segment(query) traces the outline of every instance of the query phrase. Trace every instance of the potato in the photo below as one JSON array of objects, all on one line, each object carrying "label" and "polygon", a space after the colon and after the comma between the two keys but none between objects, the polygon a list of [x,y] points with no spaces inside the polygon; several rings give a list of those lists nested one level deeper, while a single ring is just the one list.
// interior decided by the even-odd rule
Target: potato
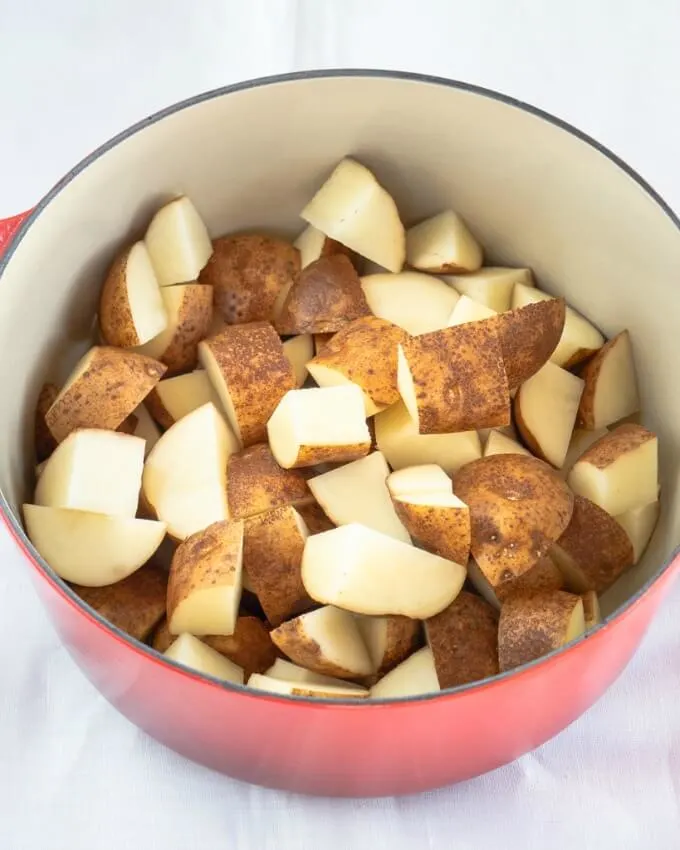
[{"label": "potato", "polygon": [[306,365],[309,373],[319,386],[331,386],[352,383],[359,385],[364,393],[367,416],[371,416],[400,400],[397,385],[397,346],[408,338],[407,333],[392,323],[374,316],[368,316],[344,325],[326,345],[323,351]]},{"label": "potato", "polygon": [[561,475],[566,478],[574,464],[588,448],[608,433],[608,429],[604,428],[593,431],[577,428],[575,428],[573,432],[565,458],[560,471]]},{"label": "potato", "polygon": [[456,302],[454,307],[446,322],[446,327],[451,327],[473,322],[489,319],[497,315],[496,311],[484,304],[480,303],[465,295],[461,295]]},{"label": "potato", "polygon": [[[562,368],[569,369],[588,359],[593,354],[604,344],[604,337],[594,326],[572,308],[566,306],[564,325],[559,342],[550,356],[551,361]],[[552,299],[554,297],[535,288],[518,283],[513,290],[512,310]]]},{"label": "potato", "polygon": [[339,678],[350,679],[370,675],[374,670],[372,662],[354,617],[347,612],[333,606],[325,606],[284,623],[272,631],[270,636],[275,645],[294,662],[314,672]]},{"label": "potato", "polygon": [[362,290],[360,280],[349,258],[342,253],[320,258],[302,270],[296,283],[291,287],[276,322],[277,329],[281,334],[326,333],[336,332],[347,323],[371,313]]},{"label": "potato", "polygon": [[568,589],[581,594],[591,589],[600,593],[612,585],[622,572],[634,563],[634,547],[623,527],[611,516],[595,504],[587,499],[577,495],[574,500],[574,510],[568,527],[552,548],[551,555],[563,573]]},{"label": "potato", "polygon": [[339,687],[366,694],[366,689],[341,679],[316,673],[282,658],[276,658],[271,667],[264,672],[267,677],[294,683],[318,685],[329,685],[333,687]]},{"label": "potato", "polygon": [[55,573],[67,581],[90,587],[109,585],[126,578],[148,561],[161,544],[166,532],[166,523],[70,509],[23,504],[23,511],[26,531],[33,545]]},{"label": "potato", "polygon": [[248,577],[249,589],[256,595],[269,622],[275,626],[312,605],[301,579],[301,561],[308,533],[305,523],[292,506],[286,505],[250,518],[245,522],[243,556],[243,570]]},{"label": "potato", "polygon": [[508,384],[499,341],[492,323],[482,322],[461,325],[412,338],[398,347],[398,384],[400,395],[422,434],[444,433],[505,425],[510,422],[510,410]]},{"label": "potato", "polygon": [[138,417],[132,412],[121,424],[117,429],[117,433],[128,435],[133,435],[133,437],[138,424]]},{"label": "potato", "polygon": [[192,202],[185,196],[181,196],[162,206],[154,216],[148,228],[144,239],[159,285],[163,287],[194,281],[211,256],[212,247],[206,227]]},{"label": "potato", "polygon": [[195,635],[232,635],[235,629],[242,587],[242,564],[244,525],[242,521],[219,521],[189,537],[177,547],[172,560],[168,584],[167,605],[168,628],[172,634],[178,635],[185,632]]},{"label": "potato", "polygon": [[361,278],[361,286],[370,309],[375,316],[391,322],[411,334],[416,335],[439,330],[446,326],[449,317],[459,299],[458,293],[440,279],[433,276],[411,271],[405,271],[398,274],[380,273],[367,275]]},{"label": "potato", "polygon": [[472,273],[451,276],[445,275],[444,279],[460,293],[489,308],[497,313],[501,313],[511,309],[512,295],[516,283],[521,283],[530,287],[534,286],[531,269],[525,268],[484,267]]},{"label": "potato", "polygon": [[619,524],[624,528],[633,546],[634,552],[634,563],[638,563],[647,546],[656,526],[659,517],[660,509],[659,501],[657,501],[627,511],[614,517]]},{"label": "potato", "polygon": [[429,693],[434,693],[440,690],[431,649],[426,646],[416,652],[388,673],[375,685],[371,689],[370,694],[371,698],[380,699],[396,698]]},{"label": "potato", "polygon": [[285,469],[313,466],[323,463],[338,463],[352,460],[367,455],[371,447],[371,436],[365,421],[363,392],[356,384],[334,387],[296,390],[286,393],[277,406],[267,424],[267,431],[270,448],[278,464]]},{"label": "potato", "polygon": [[344,525],[356,522],[406,543],[410,543],[410,536],[397,515],[386,485],[386,479],[391,472],[381,452],[374,452],[365,457],[309,479],[309,487],[313,495],[328,517],[337,525]]},{"label": "potato", "polygon": [[420,621],[400,616],[371,617],[355,615],[357,626],[364,642],[368,650],[374,672],[377,677],[382,677],[418,649],[422,642],[421,635],[421,626]]},{"label": "potato", "polygon": [[454,493],[469,506],[471,521],[471,553],[486,577],[493,586],[520,576],[540,560],[568,526],[572,514],[574,498],[563,480],[545,463],[537,459],[515,454],[500,454],[474,461],[459,470],[454,477]]},{"label": "potato", "polygon": [[451,210],[446,210],[410,228],[406,234],[406,257],[408,265],[419,270],[440,274],[460,272],[475,272],[482,266],[483,254],[481,247],[469,230],[466,224],[460,216]]},{"label": "potato", "polygon": [[503,604],[500,614],[498,637],[500,671],[504,672],[534,660],[559,648],[580,636],[585,630],[583,603],[581,597],[562,591],[553,591],[529,595],[514,595]]},{"label": "potato", "polygon": [[618,427],[591,446],[574,465],[567,479],[569,485],[574,492],[589,499],[614,516],[656,501],[658,494],[658,441],[655,435],[640,425],[626,424]]},{"label": "potato", "polygon": [[303,219],[329,237],[341,243],[362,256],[393,272],[401,271],[405,258],[405,234],[395,202],[385,189],[380,185],[369,169],[352,159],[346,158],[341,161],[327,180],[300,214]]},{"label": "potato", "polygon": [[332,529],[336,526],[327,516],[321,507],[316,503],[312,503],[307,505],[302,505],[296,506],[296,509],[304,521],[310,534],[315,534]]},{"label": "potato", "polygon": [[337,254],[346,254],[357,270],[361,259],[350,249],[335,240],[330,238],[312,225],[308,225],[295,241],[294,246],[300,251],[301,268],[305,268],[313,262],[322,257]]},{"label": "potato", "polygon": [[357,523],[353,523],[308,537],[302,559],[302,577],[304,585],[311,598],[320,603],[334,605],[356,613],[371,615],[401,615],[415,619],[424,619],[444,609],[458,594],[465,579],[465,569],[459,565],[401,542]]},{"label": "potato", "polygon": [[314,356],[318,356],[322,352],[326,345],[333,337],[335,333],[317,333],[312,335],[314,346]]},{"label": "potato", "polygon": [[297,470],[284,470],[276,462],[267,444],[261,443],[250,447],[230,456],[227,471],[227,482],[230,516],[235,519],[245,518],[287,505],[299,506],[312,503],[314,498],[308,486],[306,477]]},{"label": "potato", "polygon": [[598,596],[595,592],[591,590],[581,595],[584,611],[584,619],[586,631],[595,628],[602,620]]},{"label": "potato", "polygon": [[580,376],[586,381],[578,412],[579,424],[590,430],[598,429],[612,424],[639,411],[640,406],[632,347],[628,331],[623,331],[604,345],[583,368]]},{"label": "potato", "polygon": [[140,353],[158,360],[168,366],[168,375],[175,375],[195,368],[197,364],[198,343],[207,336],[212,322],[212,288],[194,283],[188,283],[160,289],[168,321],[165,330],[145,344],[135,349]]},{"label": "potato", "polygon": [[501,314],[495,319],[509,385],[511,391],[516,389],[539,371],[551,357],[559,342],[564,328],[566,306],[563,298],[556,298],[517,308]]},{"label": "potato", "polygon": [[312,334],[301,334],[284,341],[283,346],[284,353],[293,368],[297,388],[301,388],[305,382],[308,375],[307,363],[314,357],[314,342]]},{"label": "potato", "polygon": [[165,571],[153,562],[149,562],[126,578],[114,584],[101,587],[89,587],[73,584],[72,588],[80,598],[110,623],[140,641],[145,641],[165,615],[167,579]]},{"label": "potato", "polygon": [[61,442],[73,431],[79,428],[96,428],[116,430],[162,377],[166,369],[164,365],[152,359],[130,351],[104,346],[95,346],[80,360],[59,394],[45,414],[46,424],[57,442]]},{"label": "potato", "polygon": [[536,456],[558,468],[562,467],[568,451],[585,382],[551,362],[546,362],[537,372],[520,386],[515,397],[513,407],[516,425],[522,438]]},{"label": "potato", "polygon": [[189,633],[185,633],[180,635],[164,653],[166,657],[200,673],[237,684],[243,684],[244,678],[244,670]]},{"label": "potato", "polygon": [[186,374],[164,379],[158,383],[145,399],[145,405],[158,424],[165,429],[169,428],[187,414],[207,403],[212,403],[221,413],[221,404],[217,395],[204,370],[197,370]]},{"label": "potato", "polygon": [[295,376],[291,365],[284,353],[281,341],[271,325],[264,321],[248,324],[231,326],[216,337],[209,338],[200,343],[199,354],[202,362],[227,414],[230,425],[244,448],[266,440],[266,426],[276,407],[287,391],[296,388]]},{"label": "potato", "polygon": [[490,677],[498,673],[498,614],[485,600],[465,591],[461,591],[451,605],[435,616],[424,621],[427,640],[432,652],[439,685],[443,689],[454,687]]},{"label": "potato", "polygon": [[115,260],[105,280],[100,297],[99,312],[99,324],[104,341],[108,344],[125,348],[142,345],[158,335],[167,327],[168,320],[157,280],[144,242],[138,242],[122,252]]},{"label": "potato", "polygon": [[145,441],[145,458],[157,442],[161,435],[161,432],[156,423],[151,416],[146,407],[142,402],[134,411],[132,415],[136,420],[136,424],[132,435],[139,437]]},{"label": "potato", "polygon": [[500,609],[501,603],[509,599],[511,595],[520,593],[529,594],[546,591],[559,590],[564,587],[564,579],[562,573],[550,556],[546,555],[520,576],[503,582],[493,587],[474,560],[470,559],[467,566],[467,576],[476,591],[494,608]]},{"label": "potato", "polygon": [[474,431],[443,434],[419,434],[417,423],[412,419],[404,403],[400,401],[386,410],[376,415],[374,419],[376,444],[394,471],[408,467],[432,463],[439,465],[449,476],[467,463],[482,456],[479,435]]},{"label": "potato", "polygon": [[285,695],[305,697],[313,697],[321,699],[360,699],[369,697],[368,690],[359,688],[349,683],[343,686],[337,686],[307,682],[289,681],[258,674],[253,674],[247,681],[248,687],[258,690]]},{"label": "potato", "polygon": [[275,306],[280,295],[286,292],[297,279],[300,271],[300,252],[288,242],[273,237],[255,234],[238,234],[214,239],[212,256],[201,273],[199,282],[213,286],[215,308],[228,324],[249,323],[259,321],[273,321],[275,314]]},{"label": "potato", "polygon": [[34,439],[36,460],[39,464],[50,456],[58,444],[47,424],[45,419],[47,412],[59,395],[59,390],[57,386],[51,383],[46,383],[41,387],[36,404],[34,423]]},{"label": "potato", "polygon": [[531,456],[530,452],[516,441],[497,430],[493,429],[489,434],[485,446],[483,454],[484,457],[492,456],[498,454],[521,454],[527,456]]},{"label": "potato", "polygon": [[35,504],[52,507],[67,508],[132,518],[136,515],[144,461],[144,441],[138,437],[99,429],[81,429],[70,434],[56,449],[47,461],[38,482],[35,493]]}]

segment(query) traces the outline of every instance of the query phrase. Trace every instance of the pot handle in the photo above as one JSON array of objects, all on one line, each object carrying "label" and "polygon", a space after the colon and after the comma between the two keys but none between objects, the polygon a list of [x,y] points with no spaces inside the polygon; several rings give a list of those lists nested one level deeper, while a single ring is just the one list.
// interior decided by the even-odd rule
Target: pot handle
[{"label": "pot handle", "polygon": [[30,210],[6,219],[0,219],[0,255],[2,255],[10,243],[14,235],[24,220],[30,214]]}]

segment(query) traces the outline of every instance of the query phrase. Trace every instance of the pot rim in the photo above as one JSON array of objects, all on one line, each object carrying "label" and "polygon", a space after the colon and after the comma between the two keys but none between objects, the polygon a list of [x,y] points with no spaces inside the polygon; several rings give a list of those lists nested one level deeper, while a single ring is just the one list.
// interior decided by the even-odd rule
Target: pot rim
[{"label": "pot rim", "polygon": [[[83,601],[67,583],[57,575],[32,545],[5,494],[0,487],[0,515],[7,529],[36,571],[73,607],[114,638],[148,657],[152,662],[172,668],[177,673],[220,689],[251,698],[276,703],[300,703],[310,707],[349,709],[355,711],[426,703],[504,684],[508,680],[534,672],[599,635],[629,614],[673,564],[680,568],[680,544],[646,583],[622,605],[595,627],[568,644],[523,665],[481,680],[432,693],[404,697],[363,700],[291,696],[256,690],[194,671],[168,658],[150,646],[132,637],[108,621]],[[21,223],[0,259],[0,280],[18,245],[32,225],[60,192],[92,163],[122,142],[163,119],[183,110],[222,96],[280,83],[333,78],[382,78],[435,85],[455,89],[499,102],[532,115],[566,132],[596,150],[634,181],[662,210],[680,232],[680,219],[667,202],[630,166],[609,149],[584,132],[548,112],[514,97],[471,83],[415,72],[354,68],[301,71],[260,77],[213,89],[177,102],[141,120],[114,136],[76,164],[40,201]]]}]

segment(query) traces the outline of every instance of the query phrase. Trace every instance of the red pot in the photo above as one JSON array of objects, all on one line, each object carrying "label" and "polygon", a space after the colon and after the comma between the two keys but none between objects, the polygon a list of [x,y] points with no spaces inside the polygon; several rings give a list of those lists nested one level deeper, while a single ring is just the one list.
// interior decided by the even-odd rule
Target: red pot
[{"label": "red pot", "polygon": [[[388,795],[414,792],[469,778],[508,762],[556,735],[599,698],[629,661],[679,568],[678,464],[680,457],[680,394],[673,393],[680,354],[676,284],[680,260],[680,222],[652,189],[612,154],[573,128],[525,104],[467,85],[406,74],[346,71],[290,75],[231,86],[174,106],[123,133],[83,161],[54,188],[20,227],[0,264],[3,300],[0,334],[6,356],[0,366],[5,397],[19,402],[1,411],[0,481],[3,519],[30,563],[37,590],[66,646],[91,681],[127,717],[157,739],[193,760],[247,781],[307,793],[337,795]],[[90,338],[99,284],[116,247],[139,231],[162,199],[181,190],[190,195],[216,234],[250,226],[293,233],[302,228],[297,213],[335,163],[349,152],[366,162],[391,189],[407,222],[451,206],[461,212],[496,261],[532,267],[542,285],[563,295],[610,334],[625,326],[632,331],[647,423],[661,435],[663,514],[645,558],[604,597],[605,622],[585,637],[543,659],[485,682],[420,698],[362,704],[269,696],[190,673],[105,623],[67,588],[30,545],[17,518],[32,476],[31,417],[38,389],[48,371],[70,366]]]}]

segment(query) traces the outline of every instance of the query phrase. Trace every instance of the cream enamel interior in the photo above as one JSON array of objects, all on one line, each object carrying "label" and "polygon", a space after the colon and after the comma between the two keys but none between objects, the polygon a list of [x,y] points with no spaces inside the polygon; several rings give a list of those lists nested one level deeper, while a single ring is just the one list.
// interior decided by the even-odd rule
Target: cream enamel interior
[{"label": "cream enamel interior", "polygon": [[100,153],[64,183],[23,232],[2,273],[3,309],[0,313],[0,339],[11,354],[0,365],[5,396],[13,401],[1,410],[0,486],[17,517],[21,502],[29,496],[33,478],[32,413],[41,383],[71,368],[93,338],[93,320],[101,281],[117,249],[142,236],[156,208],[181,192],[190,196],[213,235],[255,227],[296,236],[305,226],[298,215],[333,168],[347,154],[368,165],[393,196],[407,226],[450,206],[462,215],[484,247],[488,263],[533,268],[538,286],[565,297],[609,336],[629,327],[634,345],[645,423],[659,433],[662,507],[658,528],[641,563],[621,578],[602,600],[605,616],[637,590],[669,559],[680,538],[680,515],[677,484],[680,460],[680,394],[673,392],[680,349],[677,331],[678,295],[674,284],[680,267],[680,230],[665,210],[643,187],[598,149],[563,128],[513,104],[485,94],[433,81],[367,74],[286,79],[215,94],[150,122]]}]

